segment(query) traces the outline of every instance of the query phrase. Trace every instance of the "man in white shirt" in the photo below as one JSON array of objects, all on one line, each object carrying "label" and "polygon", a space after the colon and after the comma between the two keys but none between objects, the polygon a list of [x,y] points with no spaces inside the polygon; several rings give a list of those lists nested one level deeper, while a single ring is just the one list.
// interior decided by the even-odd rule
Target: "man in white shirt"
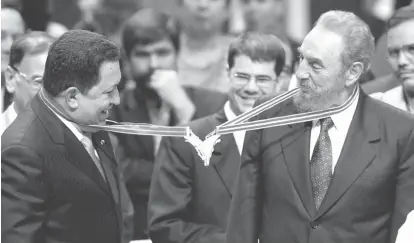
[{"label": "man in white shirt", "polygon": [[[226,226],[228,213],[239,166],[240,156],[243,146],[245,131],[221,136],[221,142],[216,145],[209,166],[205,167],[193,147],[181,138],[165,138],[161,144],[160,150],[157,156],[150,189],[149,212],[149,226],[151,240],[155,243],[170,243],[211,242],[224,243]],[[251,109],[259,96],[281,92],[284,85],[278,79],[283,69],[285,56],[283,47],[279,39],[273,35],[257,34],[246,34],[239,37],[235,42],[231,44],[228,53],[228,67],[227,72],[231,88],[228,93],[229,98],[223,109],[216,114],[194,121],[189,124],[192,131],[199,137],[203,139],[219,125]]]},{"label": "man in white shirt", "polygon": [[44,69],[49,48],[55,39],[44,32],[31,32],[17,39],[12,45],[10,50],[8,66],[5,70],[4,74],[6,82],[6,90],[13,95],[13,102],[1,115],[1,120],[0,135],[14,121],[18,114],[23,110],[27,103],[32,99],[42,86]]},{"label": "man in white shirt", "polygon": [[400,109],[414,114],[414,32],[412,31],[414,28],[414,5],[410,5],[410,6],[399,9],[388,22],[387,27],[388,60],[395,72],[395,76],[400,83],[400,85],[390,90],[383,93],[378,93],[372,94],[373,97],[381,100]]},{"label": "man in white shirt", "polygon": [[[366,95],[359,87],[358,80],[369,68],[374,47],[374,39],[367,24],[352,13],[341,11],[329,11],[321,16],[315,26],[305,38],[299,50],[301,58],[296,75],[299,86],[299,93],[291,99],[260,114],[258,120],[308,112],[315,112],[350,103],[346,109],[323,119],[251,131],[246,133],[241,165],[232,202],[227,233],[227,242],[254,243],[259,239],[261,243],[287,242],[306,243],[364,243],[369,242],[384,243],[395,242],[398,229],[404,222],[408,213],[414,209],[414,118]],[[258,105],[268,99],[260,99]]]}]

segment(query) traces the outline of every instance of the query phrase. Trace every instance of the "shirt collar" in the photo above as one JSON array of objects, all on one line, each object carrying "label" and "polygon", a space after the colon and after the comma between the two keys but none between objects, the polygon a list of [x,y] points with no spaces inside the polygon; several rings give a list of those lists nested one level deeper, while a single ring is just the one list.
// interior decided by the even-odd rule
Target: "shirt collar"
[{"label": "shirt collar", "polygon": [[[348,130],[356,110],[359,98],[359,91],[356,98],[355,99],[347,109],[343,110],[343,111],[331,116],[331,118],[334,124],[334,128],[341,131],[346,131]],[[320,124],[319,120],[316,120],[312,122],[313,127],[314,127]]]},{"label": "shirt collar", "polygon": [[61,116],[55,112],[56,111],[51,110],[66,126],[76,137],[80,142],[82,140],[84,136],[80,128],[77,124],[71,122]]},{"label": "shirt collar", "polygon": [[226,117],[228,121],[235,119],[237,117],[235,113],[233,111],[230,106],[230,102],[228,101],[227,101],[224,106],[224,112]]}]

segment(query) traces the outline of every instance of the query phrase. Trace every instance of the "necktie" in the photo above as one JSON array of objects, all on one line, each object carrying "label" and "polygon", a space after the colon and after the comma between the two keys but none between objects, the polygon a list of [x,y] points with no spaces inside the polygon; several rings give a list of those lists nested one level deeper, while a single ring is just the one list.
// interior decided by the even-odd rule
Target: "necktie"
[{"label": "necktie", "polygon": [[324,198],[330,183],[332,176],[332,150],[331,141],[329,137],[328,130],[333,126],[333,122],[331,118],[325,118],[320,120],[321,126],[321,130],[317,141],[311,158],[310,167],[311,180],[312,184],[313,196],[315,204],[318,210]]},{"label": "necktie", "polygon": [[91,137],[91,133],[89,132],[85,132],[83,137],[81,140],[81,142],[94,162],[98,169],[101,175],[106,182],[106,179],[102,165],[99,158],[95,152],[95,149],[92,142]]}]

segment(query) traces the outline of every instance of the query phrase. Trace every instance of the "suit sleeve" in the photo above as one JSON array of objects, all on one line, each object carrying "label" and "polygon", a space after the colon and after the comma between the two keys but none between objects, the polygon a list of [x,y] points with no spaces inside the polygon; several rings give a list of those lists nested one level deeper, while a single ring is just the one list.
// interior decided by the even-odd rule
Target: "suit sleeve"
[{"label": "suit sleeve", "polygon": [[407,215],[414,210],[414,127],[406,140],[400,142],[401,152],[399,171],[397,179],[396,196],[394,207],[393,223],[392,234],[391,242],[395,242],[396,236],[398,230],[402,225],[406,219]]},{"label": "suit sleeve", "polygon": [[156,161],[151,185],[148,211],[150,236],[153,243],[225,243],[225,235],[223,229],[212,225],[191,223],[191,219],[192,215],[191,204],[192,197],[193,175],[191,163],[191,147],[180,138],[167,138],[162,141]]},{"label": "suit sleeve", "polygon": [[47,197],[47,190],[45,181],[45,177],[42,173],[42,162],[38,155],[28,148],[20,146],[11,146],[2,150],[1,158],[2,164],[2,190],[2,203],[1,207],[2,217],[2,242],[8,243],[21,242],[29,243],[42,241],[40,237],[40,229],[44,220],[46,212],[46,208],[45,201]]}]

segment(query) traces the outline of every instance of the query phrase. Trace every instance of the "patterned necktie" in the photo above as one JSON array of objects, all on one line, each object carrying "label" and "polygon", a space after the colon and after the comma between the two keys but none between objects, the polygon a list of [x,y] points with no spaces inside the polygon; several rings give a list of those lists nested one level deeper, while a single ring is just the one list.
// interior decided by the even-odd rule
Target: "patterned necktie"
[{"label": "patterned necktie", "polygon": [[331,118],[325,118],[320,120],[321,126],[321,130],[312,155],[310,165],[311,180],[312,184],[313,196],[315,204],[318,210],[324,198],[330,183],[332,176],[332,150],[331,141],[329,137],[328,130],[333,126],[333,122]]},{"label": "patterned necktie", "polygon": [[96,154],[95,149],[92,142],[91,137],[91,133],[89,132],[85,132],[83,137],[81,140],[81,142],[84,146],[90,156],[94,162],[104,180],[106,181],[106,179],[102,165],[99,158]]}]

